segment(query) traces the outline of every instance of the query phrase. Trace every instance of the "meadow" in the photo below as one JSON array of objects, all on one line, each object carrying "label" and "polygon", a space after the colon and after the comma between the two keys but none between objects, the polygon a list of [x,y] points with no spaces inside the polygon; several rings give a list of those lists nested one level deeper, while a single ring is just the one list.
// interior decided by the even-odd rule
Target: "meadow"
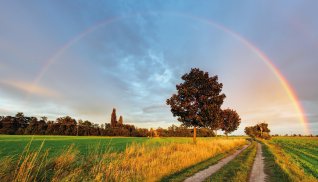
[{"label": "meadow", "polygon": [[[248,143],[245,137],[216,137],[198,138],[197,144],[193,144],[192,138],[180,137],[155,138],[137,137],[116,137],[38,136],[0,135],[0,181],[182,181],[200,171],[216,163],[223,158],[231,154],[239,148]],[[263,155],[265,159],[265,171],[268,181],[303,181],[313,182],[318,181],[318,137],[274,137],[270,140],[257,140],[263,144]],[[251,170],[256,153],[256,142],[252,141],[251,145],[226,165],[207,179],[205,181],[248,181]]]},{"label": "meadow", "polygon": [[[29,150],[32,151],[38,149],[43,142],[42,150],[50,149],[49,155],[54,156],[59,155],[62,151],[66,149],[71,145],[75,145],[80,155],[87,155],[94,150],[96,150],[96,145],[99,150],[106,150],[109,152],[117,152],[124,151],[129,144],[134,143],[141,143],[147,141],[147,138],[135,137],[106,137],[84,136],[32,136],[10,135],[0,135],[0,158],[6,156],[19,156],[25,149],[30,144]],[[179,142],[183,141],[180,138]],[[166,141],[169,142],[168,138]]]},{"label": "meadow", "polygon": [[160,181],[171,175],[202,162],[215,158],[219,159],[222,154],[229,153],[247,143],[244,138],[225,138],[221,137],[213,138],[198,138],[197,144],[192,144],[192,138],[132,138],[118,137],[114,138],[106,137],[76,137],[54,136],[12,136],[4,135],[0,137],[1,156],[0,157],[0,171],[1,181]]}]

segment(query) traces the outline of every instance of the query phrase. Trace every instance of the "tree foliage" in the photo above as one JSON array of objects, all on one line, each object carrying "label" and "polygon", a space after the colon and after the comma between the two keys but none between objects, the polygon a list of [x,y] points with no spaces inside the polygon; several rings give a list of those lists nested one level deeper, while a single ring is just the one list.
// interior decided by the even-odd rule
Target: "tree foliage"
[{"label": "tree foliage", "polygon": [[249,136],[253,138],[259,138],[266,139],[270,139],[270,133],[269,135],[270,129],[268,128],[268,124],[264,122],[263,122],[261,123],[260,123],[254,126],[246,127],[245,129],[245,133]]},{"label": "tree foliage", "polygon": [[187,73],[181,77],[184,82],[176,86],[177,94],[173,94],[171,98],[167,100],[167,104],[170,105],[173,116],[177,116],[179,121],[183,123],[185,126],[204,127],[210,127],[211,129],[215,129],[219,126],[221,106],[226,95],[221,94],[223,84],[218,82],[218,76],[209,77],[208,72],[204,72],[197,68],[192,68],[190,72],[191,73]]},{"label": "tree foliage", "polygon": [[[144,137],[151,136],[152,133],[147,129],[143,128],[138,128],[133,125],[125,124],[115,126],[117,127],[112,127],[110,123],[103,124],[101,125],[93,123],[87,120],[84,121],[80,119],[76,120],[70,116],[60,117],[53,121],[50,120],[46,117],[41,117],[40,120],[35,117],[26,117],[23,113],[15,116],[0,116],[0,134],[23,135],[50,135],[89,136],[123,136]],[[172,125],[167,129],[159,128],[151,132],[155,132],[161,137],[189,137],[193,135],[192,130],[187,128],[183,126],[178,126]],[[203,128],[198,130],[198,136],[205,137],[214,136],[213,131],[208,129]]]},{"label": "tree foliage", "polygon": [[24,135],[22,134],[31,135],[68,135],[77,136],[75,135],[84,136],[134,136],[143,137],[149,135],[148,129],[138,128],[133,125],[124,124],[119,126],[112,127],[110,123],[105,124],[103,127],[98,124],[95,124],[87,120],[77,120],[69,116],[60,117],[53,121],[47,119],[47,117],[43,117],[39,120],[35,117],[26,117],[23,113],[19,113],[14,116],[0,116],[0,134],[15,134]]},{"label": "tree foliage", "polygon": [[232,132],[236,130],[238,130],[237,129],[241,122],[241,118],[240,117],[236,111],[231,109],[226,109],[221,112],[222,119],[221,130],[224,131],[225,135],[227,135]]},{"label": "tree foliage", "polygon": [[120,116],[118,122],[119,125],[123,125],[123,118],[124,117]]},{"label": "tree foliage", "polygon": [[177,94],[172,94],[171,98],[167,99],[167,105],[170,105],[172,113],[174,117],[178,117],[178,121],[182,122],[183,125],[189,127],[194,127],[194,142],[195,140],[195,133],[197,127],[208,127],[211,129],[218,129],[220,126],[221,116],[220,118],[221,108],[225,95],[221,93],[223,85],[218,82],[218,76],[214,76],[210,77],[208,73],[201,70],[197,68],[192,68],[190,72],[185,74],[181,77],[184,82],[177,85],[176,84]]},{"label": "tree foliage", "polygon": [[114,127],[117,125],[117,121],[116,110],[114,107],[111,115],[111,126]]}]

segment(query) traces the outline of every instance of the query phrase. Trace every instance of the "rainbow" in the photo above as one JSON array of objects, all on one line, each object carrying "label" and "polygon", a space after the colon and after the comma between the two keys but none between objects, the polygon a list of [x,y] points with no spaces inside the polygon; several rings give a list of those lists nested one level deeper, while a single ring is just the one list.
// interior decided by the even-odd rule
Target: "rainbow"
[{"label": "rainbow", "polygon": [[[301,104],[295,91],[291,86],[288,81],[280,71],[275,65],[271,59],[254,44],[239,34],[220,24],[213,21],[212,20],[185,14],[177,13],[172,13],[163,13],[166,15],[170,15],[188,18],[197,21],[207,24],[216,28],[230,35],[236,39],[248,48],[264,62],[266,66],[270,69],[279,81],[282,86],[286,92],[289,98],[292,102],[295,109],[298,113],[299,119],[304,129],[305,134],[309,134],[310,132],[308,121],[305,114],[304,109]],[[58,59],[65,51],[84,37],[93,32],[99,28],[110,24],[126,18],[138,15],[138,14],[127,16],[123,16],[110,18],[100,22],[90,27],[84,31],[80,33],[65,44],[55,53],[46,61],[43,67],[37,75],[32,83],[32,84],[36,85],[41,80],[52,64],[54,64]]]},{"label": "rainbow", "polygon": [[65,44],[46,61],[43,67],[36,77],[33,81],[32,83],[35,85],[39,82],[48,70],[53,63],[57,61],[60,56],[69,48],[84,37],[89,34],[93,32],[99,28],[99,27],[107,25],[117,21],[121,19],[123,19],[123,17],[114,17],[100,22],[91,27],[90,27],[83,32],[82,32],[70,40]]},{"label": "rainbow", "polygon": [[292,102],[295,109],[299,114],[299,119],[304,129],[305,134],[310,134],[309,124],[304,109],[301,104],[295,91],[291,86],[288,81],[280,71],[269,57],[250,41],[245,38],[239,34],[217,23],[210,20],[200,18],[192,16],[190,16],[190,18],[195,19],[199,21],[204,22],[221,30],[227,33],[238,40],[255,53],[266,65],[274,74],[277,78],[284,89]]}]

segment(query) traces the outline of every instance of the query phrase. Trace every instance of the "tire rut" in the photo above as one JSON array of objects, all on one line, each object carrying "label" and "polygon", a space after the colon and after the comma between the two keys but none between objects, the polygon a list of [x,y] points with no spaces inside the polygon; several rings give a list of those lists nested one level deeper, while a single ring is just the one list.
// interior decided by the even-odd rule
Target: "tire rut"
[{"label": "tire rut", "polygon": [[262,154],[262,146],[259,142],[257,145],[257,152],[253,165],[251,173],[249,180],[249,182],[264,182],[266,177],[266,175],[264,171],[264,158]]},{"label": "tire rut", "polygon": [[187,178],[184,182],[201,182],[203,181],[210,176],[216,172],[228,163],[234,159],[238,155],[248,147],[251,143],[248,145],[244,145],[243,148],[238,150],[233,154],[221,160],[216,164],[208,167],[208,168],[197,173],[192,176]]}]

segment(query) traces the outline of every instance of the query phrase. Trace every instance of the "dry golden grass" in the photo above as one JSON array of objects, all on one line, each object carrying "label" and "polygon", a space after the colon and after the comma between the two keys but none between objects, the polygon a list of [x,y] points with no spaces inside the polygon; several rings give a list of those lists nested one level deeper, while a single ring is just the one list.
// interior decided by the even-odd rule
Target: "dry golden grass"
[{"label": "dry golden grass", "polygon": [[117,153],[102,153],[97,150],[86,157],[80,156],[74,146],[71,146],[57,157],[52,159],[47,159],[48,151],[41,152],[41,147],[37,152],[24,153],[16,164],[10,159],[5,159],[0,161],[0,166],[7,164],[16,166],[15,170],[9,167],[0,171],[1,174],[4,174],[3,178],[12,181],[158,181],[163,177],[202,161],[233,149],[246,143],[246,139],[230,139],[221,138],[217,139],[199,139],[197,144],[187,143],[168,143],[157,146],[150,143],[134,144],[126,148],[125,152]]},{"label": "dry golden grass", "polygon": [[190,143],[172,143],[156,148],[142,144],[143,145],[132,145],[123,153],[118,154],[117,159],[119,159],[107,165],[103,165],[100,171],[99,178],[117,181],[155,181],[160,179],[164,176],[175,172],[221,153],[231,150],[238,146],[246,143],[244,139],[224,140],[200,141],[195,145]]}]

